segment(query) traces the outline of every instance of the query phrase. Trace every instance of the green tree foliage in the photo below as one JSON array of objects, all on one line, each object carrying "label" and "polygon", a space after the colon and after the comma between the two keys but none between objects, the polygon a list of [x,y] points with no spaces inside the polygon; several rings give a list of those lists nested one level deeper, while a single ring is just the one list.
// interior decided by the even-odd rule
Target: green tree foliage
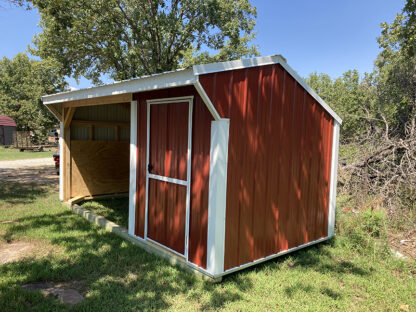
[{"label": "green tree foliage", "polygon": [[364,119],[371,120],[371,108],[373,104],[371,93],[372,89],[367,76],[362,80],[357,70],[349,70],[340,77],[333,80],[329,75],[321,73],[312,73],[307,79],[308,84],[339,114],[343,121],[341,136],[342,141],[348,141],[356,137],[367,129],[366,123]]},{"label": "green tree foliage", "polygon": [[[257,54],[257,48],[248,44],[254,36],[253,29],[255,24],[256,10],[247,0],[86,0],[79,1],[70,0],[32,0],[32,4],[40,11],[42,33],[35,37],[32,52],[44,59],[55,59],[61,64],[65,75],[77,78],[83,76],[99,84],[100,75],[105,74],[116,80],[120,80],[172,70],[198,62],[223,61]],[[213,55],[200,51],[211,51]]]},{"label": "green tree foliage", "polygon": [[380,96],[379,99],[382,110],[390,113],[389,115],[394,117],[394,121],[392,129],[396,131],[402,136],[410,131],[412,136],[415,135],[416,127],[416,24],[416,0],[408,0],[402,13],[397,15],[393,23],[389,24],[385,23],[382,24],[382,33],[378,40],[380,47],[382,51],[377,58],[376,63],[378,78],[377,88]]},{"label": "green tree foliage", "polygon": [[19,53],[12,59],[4,58],[0,60],[0,114],[12,117],[15,121],[19,130],[29,131],[33,131],[35,140],[42,141],[45,139],[50,128],[57,124],[56,119],[41,102],[41,96],[62,91],[65,85],[65,81],[56,68],[60,68],[56,64],[49,61],[40,61],[31,59],[25,54]]}]

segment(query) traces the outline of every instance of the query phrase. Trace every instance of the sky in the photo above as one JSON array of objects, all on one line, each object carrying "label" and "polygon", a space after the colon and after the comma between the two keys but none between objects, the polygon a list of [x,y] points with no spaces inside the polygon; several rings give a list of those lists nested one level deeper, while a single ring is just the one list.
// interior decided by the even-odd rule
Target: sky
[{"label": "sky", "polygon": [[[256,39],[253,43],[259,46],[259,51],[262,56],[280,54],[285,57],[289,65],[297,71],[302,77],[306,77],[313,72],[321,72],[329,74],[333,78],[338,77],[350,69],[356,69],[361,73],[372,71],[375,58],[380,51],[376,39],[380,34],[382,22],[392,22],[396,14],[400,13],[405,4],[405,0],[258,0],[251,0],[252,4],[257,7]],[[11,58],[19,52],[25,52],[31,43],[33,36],[42,31],[38,26],[40,18],[36,10],[28,11],[22,8],[9,7],[0,0],[3,6],[0,10],[0,58],[5,57]],[[73,79],[68,79],[70,85],[77,88],[84,88],[93,85],[87,80],[82,78],[78,85]]]}]

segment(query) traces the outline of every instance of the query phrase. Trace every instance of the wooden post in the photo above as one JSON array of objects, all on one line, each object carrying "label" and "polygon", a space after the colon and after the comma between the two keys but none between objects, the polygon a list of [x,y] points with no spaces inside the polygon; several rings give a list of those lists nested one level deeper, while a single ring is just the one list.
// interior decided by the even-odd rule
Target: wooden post
[{"label": "wooden post", "polygon": [[63,201],[68,201],[71,196],[71,164],[70,141],[70,128],[71,122],[76,108],[70,107],[72,108],[62,108],[62,117],[64,125],[63,130],[63,159],[62,157],[63,165]]}]

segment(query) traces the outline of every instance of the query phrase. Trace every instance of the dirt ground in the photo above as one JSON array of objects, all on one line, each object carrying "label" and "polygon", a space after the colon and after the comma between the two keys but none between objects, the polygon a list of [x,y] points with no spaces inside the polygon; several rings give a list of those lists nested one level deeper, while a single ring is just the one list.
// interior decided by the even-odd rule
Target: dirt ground
[{"label": "dirt ground", "polygon": [[4,160],[0,161],[0,169],[11,169],[26,168],[31,167],[29,168],[38,167],[53,166],[54,162],[52,157],[47,157],[49,158],[36,158],[32,159],[10,160]]},{"label": "dirt ground", "polygon": [[[28,159],[30,160],[8,161],[0,161],[0,181],[4,182],[23,183],[34,183],[42,185],[49,184],[55,185],[57,191],[59,187],[59,177],[57,174],[54,166],[38,166],[44,163],[48,164],[49,162],[44,162],[34,159]],[[53,251],[53,247],[44,242],[36,241],[21,241],[1,242],[0,240],[0,264],[3,264],[20,260],[26,258],[34,257],[35,258],[42,257]],[[2,224],[15,223],[15,221],[7,220],[0,223]]]},{"label": "dirt ground", "polygon": [[57,188],[59,185],[59,177],[56,172],[55,168],[51,166],[45,167],[37,167],[29,168],[31,167],[17,168],[0,168],[0,181],[4,182],[25,183],[34,183],[43,185],[46,184],[55,184]]},{"label": "dirt ground", "polygon": [[41,241],[11,241],[10,243],[4,242],[0,242],[0,264],[3,264],[12,262],[19,261],[26,258],[41,258],[46,256],[51,255],[56,251],[56,247]]},{"label": "dirt ground", "polygon": [[394,234],[390,233],[389,236],[390,247],[399,252],[404,256],[410,258],[416,259],[416,231],[413,231],[406,234],[407,235]]}]

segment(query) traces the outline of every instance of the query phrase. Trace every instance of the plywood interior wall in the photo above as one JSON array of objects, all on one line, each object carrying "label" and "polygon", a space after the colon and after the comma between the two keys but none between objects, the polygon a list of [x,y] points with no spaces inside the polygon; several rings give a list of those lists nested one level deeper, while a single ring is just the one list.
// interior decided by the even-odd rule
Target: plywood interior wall
[{"label": "plywood interior wall", "polygon": [[129,186],[129,151],[130,129],[130,105],[125,103],[123,104],[112,104],[91,106],[77,107],[72,120],[70,130],[70,168],[71,175],[70,180],[70,197],[99,195],[128,192]]},{"label": "plywood interior wall", "polygon": [[90,141],[72,140],[71,143],[72,174],[71,179],[71,197],[91,195],[96,195],[125,192],[128,192],[129,186],[129,142]]}]

